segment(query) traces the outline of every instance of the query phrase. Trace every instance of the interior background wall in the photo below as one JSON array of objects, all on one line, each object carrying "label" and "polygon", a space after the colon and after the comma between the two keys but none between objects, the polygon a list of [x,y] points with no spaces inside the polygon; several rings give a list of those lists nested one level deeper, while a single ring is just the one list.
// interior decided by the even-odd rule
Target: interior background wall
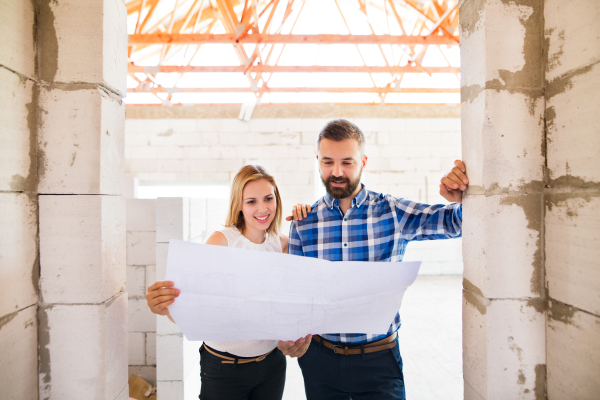
[{"label": "interior background wall", "polygon": [[[315,156],[315,144],[319,130],[328,120],[341,117],[349,119],[362,129],[367,139],[368,166],[363,174],[363,181],[370,190],[432,204],[446,202],[439,194],[439,180],[461,156],[459,109],[455,108],[437,107],[390,108],[382,107],[281,107],[258,107],[249,123],[238,120],[239,107],[211,107],[177,108],[131,107],[127,109],[125,144],[125,171],[143,181],[166,182],[228,183],[244,164],[261,164],[274,175],[279,187],[285,213],[290,212],[293,205],[300,203],[313,204],[324,192],[319,176]],[[405,260],[424,260],[421,274],[462,274],[461,240],[446,241],[414,242],[409,245]],[[288,230],[289,224],[284,224],[284,233]]]}]

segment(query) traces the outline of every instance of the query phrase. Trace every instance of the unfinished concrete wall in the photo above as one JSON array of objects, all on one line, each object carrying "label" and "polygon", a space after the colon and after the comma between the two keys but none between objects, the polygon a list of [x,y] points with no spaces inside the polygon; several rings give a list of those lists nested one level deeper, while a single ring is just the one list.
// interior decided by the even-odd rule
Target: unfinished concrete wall
[{"label": "unfinished concrete wall", "polygon": [[128,322],[129,370],[129,375],[135,374],[156,386],[156,319],[154,314],[150,312],[146,301],[147,287],[156,282],[156,200],[146,199],[127,199],[126,213],[127,261]]},{"label": "unfinished concrete wall", "polygon": [[[165,276],[168,250],[168,242],[172,239],[189,241],[203,244],[211,233],[222,228],[228,208],[228,201],[209,199],[177,198],[158,198],[156,202],[156,280],[164,280]],[[183,399],[187,400],[196,399],[200,392],[200,379],[199,350],[201,342],[188,341],[176,325],[163,316],[156,316],[156,367],[157,391],[159,400]]]},{"label": "unfinished concrete wall", "polygon": [[126,41],[126,16],[124,4],[121,0],[67,1],[42,1],[2,1],[0,17],[0,78],[2,82],[0,106],[0,273],[7,287],[0,302],[0,345],[4,352],[0,369],[0,391],[6,399],[69,398],[114,399],[127,397],[126,346],[125,250],[124,201],[122,194],[124,110],[121,98],[125,93]]},{"label": "unfinished concrete wall", "polygon": [[600,15],[600,3],[588,1],[531,0],[527,1],[482,0],[461,2],[462,110],[463,153],[470,173],[471,186],[465,199],[464,238],[465,273],[463,319],[465,399],[529,398],[534,399],[593,399],[599,394],[600,318],[599,232],[598,228],[600,136],[598,130],[600,101],[597,93],[600,86],[600,30],[595,22]]},{"label": "unfinished concrete wall", "polygon": [[541,0],[524,1],[478,0],[460,2],[461,29],[462,103],[462,134],[463,156],[470,176],[470,187],[464,199],[463,252],[464,258],[463,329],[463,354],[465,399],[545,399],[546,352],[543,254],[543,199],[545,159],[543,76],[543,5]]},{"label": "unfinished concrete wall", "polygon": [[[142,181],[185,181],[229,183],[242,165],[252,163],[263,165],[275,176],[279,186],[285,213],[291,213],[291,207],[299,202],[311,204],[324,192],[318,173],[315,157],[315,143],[320,128],[332,118],[347,117],[363,129],[367,138],[368,164],[362,178],[369,189],[424,202],[437,203],[446,201],[439,195],[439,180],[451,167],[455,159],[460,158],[459,118],[432,118],[430,114],[423,118],[373,118],[376,107],[365,107],[360,117],[349,110],[341,110],[330,115],[321,110],[308,115],[302,107],[281,107],[277,114],[261,115],[245,123],[234,118],[206,118],[198,111],[202,118],[128,118],[126,122],[126,171]],[[416,242],[409,244],[406,260],[424,260],[420,274],[462,274],[461,240]],[[153,113],[154,117],[168,116],[168,110]],[[222,107],[204,107],[213,110],[213,115],[218,115]],[[291,112],[301,115],[304,111],[305,118],[289,118]],[[283,230],[286,234],[290,226],[285,223]]]},{"label": "unfinished concrete wall", "polygon": [[0,346],[2,353],[0,368],[0,397],[8,399],[37,399],[37,314],[39,266],[38,259],[38,218],[36,141],[36,100],[37,84],[36,65],[35,10],[32,1],[2,1],[0,16],[0,99],[0,278],[7,286],[0,295]]},{"label": "unfinished concrete wall", "polygon": [[59,398],[120,399],[127,398],[127,296],[125,289],[125,205],[122,185],[124,109],[121,99],[125,94],[126,37],[126,10],[122,0],[83,1],[36,1],[37,16],[39,96],[38,101],[38,166],[40,266],[39,341],[39,398]]},{"label": "unfinished concrete wall", "polygon": [[547,326],[547,386],[549,399],[596,399],[600,391],[600,160],[600,41],[600,2],[580,0],[567,2],[545,0],[544,10],[546,51],[546,92],[547,166],[545,200],[545,234],[546,278],[549,304]]}]

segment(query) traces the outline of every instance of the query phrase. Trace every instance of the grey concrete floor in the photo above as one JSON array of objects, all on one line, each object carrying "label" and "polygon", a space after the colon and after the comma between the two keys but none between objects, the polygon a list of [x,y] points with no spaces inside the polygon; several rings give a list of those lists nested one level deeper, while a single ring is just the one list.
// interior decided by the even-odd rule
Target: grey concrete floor
[{"label": "grey concrete floor", "polygon": [[[462,275],[452,275],[450,276],[419,276],[416,281],[406,292],[401,309],[402,326],[399,332],[401,353],[403,358],[407,400],[458,400],[463,398],[462,353]],[[305,400],[302,376],[296,360],[288,358],[287,377],[283,400]]]}]

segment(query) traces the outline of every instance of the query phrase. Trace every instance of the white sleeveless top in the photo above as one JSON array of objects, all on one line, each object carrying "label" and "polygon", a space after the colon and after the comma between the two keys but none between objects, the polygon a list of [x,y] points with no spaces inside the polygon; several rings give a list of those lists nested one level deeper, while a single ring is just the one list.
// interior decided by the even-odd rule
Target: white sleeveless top
[{"label": "white sleeveless top", "polygon": [[[259,356],[269,352],[277,347],[277,341],[271,340],[247,340],[243,341],[204,341],[208,346],[222,352],[227,352],[242,357],[250,357]],[[226,238],[228,242],[228,247],[247,249],[252,250],[277,252],[282,253],[281,241],[279,237],[267,234],[265,241],[261,244],[257,244],[252,242],[241,234],[237,228],[229,227],[220,231]]]}]

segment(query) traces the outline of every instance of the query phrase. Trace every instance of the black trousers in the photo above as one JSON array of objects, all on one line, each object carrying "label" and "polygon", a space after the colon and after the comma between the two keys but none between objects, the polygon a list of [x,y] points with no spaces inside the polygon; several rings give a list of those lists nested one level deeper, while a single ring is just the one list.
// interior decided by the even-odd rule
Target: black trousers
[{"label": "black trousers", "polygon": [[[274,349],[263,361],[240,364],[222,364],[223,359],[216,356],[207,351],[204,344],[200,349],[201,389],[199,399],[204,400],[281,400],[284,392],[286,369],[286,358],[280,350]],[[210,350],[231,358],[236,356],[229,353],[220,352],[211,348]],[[244,357],[237,357],[242,360]]]}]

